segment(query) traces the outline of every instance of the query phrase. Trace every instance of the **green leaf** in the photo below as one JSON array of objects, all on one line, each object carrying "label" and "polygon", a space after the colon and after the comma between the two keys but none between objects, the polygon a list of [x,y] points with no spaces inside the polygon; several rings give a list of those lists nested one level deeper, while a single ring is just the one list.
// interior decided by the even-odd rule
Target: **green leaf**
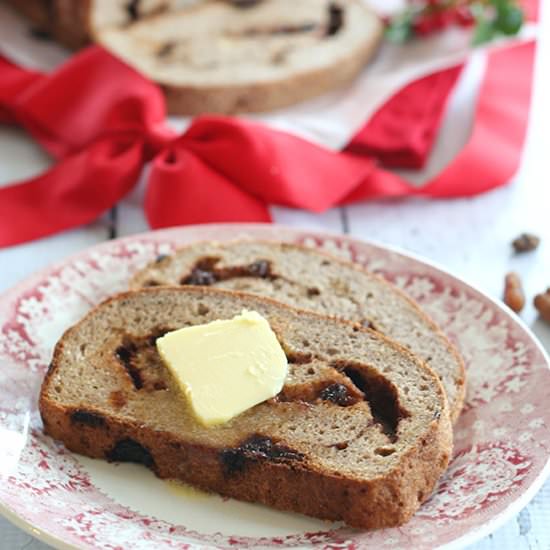
[{"label": "green leaf", "polygon": [[514,35],[518,33],[522,26],[524,17],[523,12],[518,6],[508,4],[499,10],[498,10],[495,22],[495,26],[498,31],[506,35]]},{"label": "green leaf", "polygon": [[491,4],[495,7],[497,11],[499,11],[506,8],[509,4],[510,0],[490,0],[489,4]]},{"label": "green leaf", "polygon": [[403,43],[412,37],[412,21],[413,17],[412,13],[407,11],[391,20],[385,32],[386,36],[390,41],[398,43]]},{"label": "green leaf", "polygon": [[474,45],[479,45],[486,42],[491,41],[495,37],[496,31],[493,21],[486,19],[478,19],[474,31],[472,41]]}]

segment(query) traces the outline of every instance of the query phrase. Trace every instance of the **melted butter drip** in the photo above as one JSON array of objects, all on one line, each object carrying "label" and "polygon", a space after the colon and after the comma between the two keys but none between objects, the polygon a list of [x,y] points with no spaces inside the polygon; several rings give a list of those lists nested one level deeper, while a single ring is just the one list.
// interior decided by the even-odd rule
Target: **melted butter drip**
[{"label": "melted butter drip", "polygon": [[185,483],[178,480],[165,480],[166,485],[169,491],[173,494],[186,498],[187,500],[192,499],[194,500],[205,499],[211,496],[210,494]]}]

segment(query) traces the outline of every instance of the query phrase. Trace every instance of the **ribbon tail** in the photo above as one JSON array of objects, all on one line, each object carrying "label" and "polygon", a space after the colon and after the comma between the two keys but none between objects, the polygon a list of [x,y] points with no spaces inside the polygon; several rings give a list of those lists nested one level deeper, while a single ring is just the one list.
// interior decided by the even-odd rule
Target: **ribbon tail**
[{"label": "ribbon tail", "polygon": [[137,180],[142,166],[143,146],[142,142],[107,141],[103,140],[94,144],[80,153],[68,157],[40,176],[0,189],[0,248],[40,238],[80,225],[91,222],[111,207],[131,189]]},{"label": "ribbon tail", "polygon": [[448,100],[463,69],[463,64],[455,67],[448,68],[414,81],[400,90],[384,104],[352,139],[345,149],[350,154],[373,156],[386,167],[420,169],[424,166],[437,136]]},{"label": "ribbon tail", "polygon": [[489,191],[509,182],[519,168],[523,146],[527,130],[531,97],[535,51],[535,43],[531,42],[511,48],[495,51],[490,54],[486,73],[479,96],[474,127],[470,138],[466,146],[444,171],[418,190],[418,194],[433,197],[453,197],[470,196]]},{"label": "ribbon tail", "polygon": [[342,200],[343,204],[384,197],[419,196],[438,198],[451,198],[478,195],[508,183],[519,167],[524,140],[526,135],[531,97],[535,44],[531,42],[510,48],[494,51],[490,55],[485,76],[480,90],[473,129],[467,145],[442,172],[422,187],[415,187],[397,174],[377,168]]},{"label": "ribbon tail", "polygon": [[190,152],[179,146],[157,156],[153,162],[149,177],[145,201],[146,216],[152,228],[159,228],[187,224],[217,223],[224,222],[272,222],[271,216],[266,203],[236,186],[223,176],[211,168]]}]

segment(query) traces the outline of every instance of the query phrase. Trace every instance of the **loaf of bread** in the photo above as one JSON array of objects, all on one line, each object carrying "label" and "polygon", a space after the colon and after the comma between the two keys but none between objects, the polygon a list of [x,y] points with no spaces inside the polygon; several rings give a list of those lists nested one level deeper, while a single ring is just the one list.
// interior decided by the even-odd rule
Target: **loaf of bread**
[{"label": "loaf of bread", "polygon": [[49,34],[56,40],[67,47],[77,49],[94,41],[94,30],[110,27],[126,27],[139,20],[158,13],[169,13],[206,0],[29,0],[4,0],[33,23],[36,30]]},{"label": "loaf of bread", "polygon": [[13,5],[47,30],[63,43],[78,48],[90,40],[98,42],[161,85],[166,95],[170,113],[189,115],[212,112],[228,114],[269,110],[287,106],[349,84],[358,74],[373,54],[382,35],[382,25],[378,17],[360,0],[198,0],[90,0],[76,2],[72,0],[11,0]]},{"label": "loaf of bread", "polygon": [[97,30],[97,38],[100,43],[160,84],[165,91],[170,111],[185,114],[194,114],[206,112],[230,113],[264,111],[287,106],[349,84],[357,75],[371,56],[380,38],[382,27],[377,17],[357,0],[339,3],[322,0],[263,0],[243,9],[227,2],[207,1],[168,15],[161,14],[140,20],[128,28],[111,27]]},{"label": "loaf of bread", "polygon": [[404,345],[429,364],[440,377],[448,397],[453,421],[459,416],[465,396],[465,371],[463,362],[458,352],[441,331],[412,300],[402,292],[379,277],[355,265],[299,245],[271,242],[237,241],[225,243],[201,242],[181,249],[171,256],[158,259],[136,274],[130,284],[134,288],[161,285],[203,285],[255,293],[273,298],[292,306],[342,318],[366,325]]},{"label": "loaf of bread", "polygon": [[[126,293],[105,301],[65,333],[57,345],[40,394],[40,409],[46,433],[63,442],[69,450],[92,457],[143,463],[162,478],[174,478],[223,495],[330,520],[342,520],[358,528],[377,528],[405,523],[429,495],[448,463],[452,444],[451,424],[444,391],[435,374],[411,353],[372,330],[310,312],[300,311],[259,296],[199,287],[163,287]],[[195,420],[179,392],[173,390],[171,380],[156,351],[155,338],[169,330],[232,317],[245,309],[257,311],[269,321],[289,359],[290,372],[281,394],[255,406],[225,424],[206,428]]]}]

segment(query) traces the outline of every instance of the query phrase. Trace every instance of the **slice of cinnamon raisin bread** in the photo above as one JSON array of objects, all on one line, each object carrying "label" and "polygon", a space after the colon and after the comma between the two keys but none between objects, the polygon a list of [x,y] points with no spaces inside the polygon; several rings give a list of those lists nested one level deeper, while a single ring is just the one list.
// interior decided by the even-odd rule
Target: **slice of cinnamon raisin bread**
[{"label": "slice of cinnamon raisin bread", "polygon": [[373,54],[381,38],[383,26],[378,17],[359,0],[169,0],[7,0],[17,9],[62,43],[75,49],[89,42],[98,42],[161,85],[166,94],[169,111],[174,114],[192,115],[208,112],[231,114],[241,112],[265,111],[290,105],[346,85],[355,78]]},{"label": "slice of cinnamon raisin bread", "polygon": [[[93,457],[142,462],[163,478],[175,478],[224,495],[326,519],[343,520],[355,527],[370,528],[398,525],[409,519],[431,492],[448,463],[452,442],[451,424],[444,391],[435,374],[408,351],[374,331],[309,312],[297,310],[265,298],[221,290],[189,287],[165,287],[125,293],[102,303],[61,337],[40,393],[40,409],[46,433],[64,442],[70,450]],[[167,330],[233,317],[244,308],[258,312],[268,320],[286,352],[291,369],[281,394],[244,412],[226,424],[205,428],[188,412],[182,397],[172,387],[167,369],[161,364],[154,340]]]},{"label": "slice of cinnamon raisin bread", "polygon": [[382,35],[382,23],[360,0],[335,1],[329,0],[265,0],[254,2],[225,2],[206,0],[187,8],[161,13],[140,19],[128,27],[104,26],[93,29],[96,40],[162,86],[171,112],[180,114],[258,112],[284,107],[344,86],[355,78],[373,54]]},{"label": "slice of cinnamon raisin bread", "polygon": [[459,416],[465,394],[465,371],[463,362],[456,349],[418,306],[401,291],[378,276],[352,264],[307,247],[286,243],[246,241],[236,241],[227,243],[201,242],[181,249],[171,256],[160,258],[135,275],[131,283],[132,288],[157,285],[202,285],[251,292],[276,299],[292,306],[339,317],[369,326],[407,347],[430,365],[439,376],[447,393],[453,421]]}]

